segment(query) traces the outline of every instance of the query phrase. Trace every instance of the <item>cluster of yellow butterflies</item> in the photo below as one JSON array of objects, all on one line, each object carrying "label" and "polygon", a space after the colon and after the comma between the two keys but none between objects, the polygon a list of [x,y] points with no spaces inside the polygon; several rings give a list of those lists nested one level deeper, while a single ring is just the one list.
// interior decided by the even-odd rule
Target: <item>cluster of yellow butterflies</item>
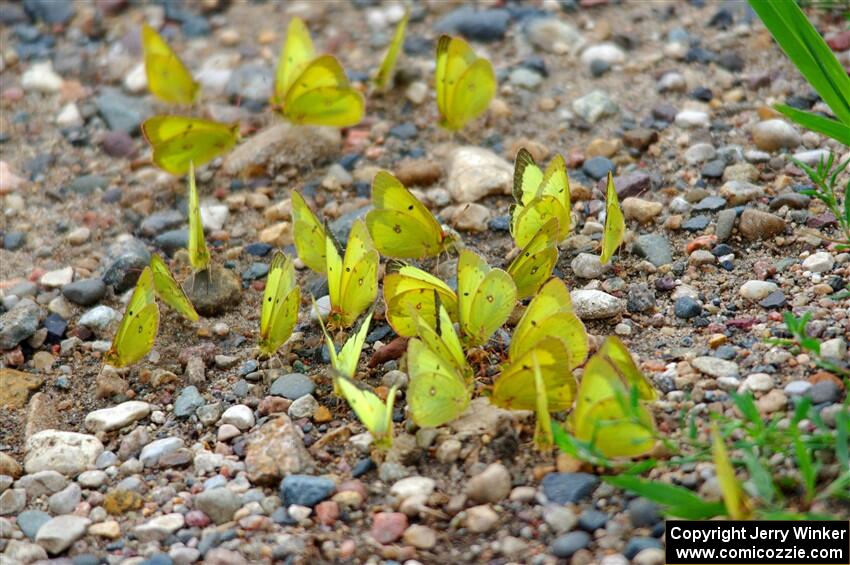
[{"label": "cluster of yellow butterflies", "polygon": [[[443,228],[430,211],[394,176],[383,170],[373,178],[372,208],[363,220],[354,221],[344,249],[299,193],[291,192],[295,250],[304,265],[328,278],[330,309],[326,319],[333,330],[349,328],[368,310],[359,326],[339,351],[323,326],[333,369],[334,391],[346,399],[381,447],[392,442],[392,412],[396,389],[391,389],[385,401],[353,380],[372,318],[372,308],[377,297],[380,255],[400,260],[433,258],[457,250],[457,288],[413,264],[396,265],[383,279],[386,318],[398,335],[408,337],[407,368],[411,380],[407,396],[412,419],[420,426],[438,426],[454,420],[465,411],[475,390],[475,372],[467,360],[468,350],[485,346],[511,315],[520,299],[533,297],[516,326],[505,360],[493,385],[484,389],[496,406],[537,412],[535,444],[544,450],[553,444],[549,412],[566,410],[575,405],[570,427],[577,438],[598,444],[605,455],[631,456],[645,452],[654,445],[653,421],[645,402],[655,399],[653,389],[637,369],[620,341],[611,337],[585,365],[589,348],[585,327],[573,311],[567,286],[552,274],[558,255],[557,246],[569,232],[560,229],[570,221],[569,187],[563,158],[555,157],[543,174],[526,150],[520,150],[516,162],[512,229],[517,246],[525,245],[506,270],[491,267],[482,257],[464,246],[456,234]],[[199,317],[160,257],[156,256],[140,278],[105,362],[122,367],[138,361],[152,348],[160,319],[155,294],[192,322]],[[273,257],[263,295],[258,346],[262,356],[273,356],[290,337],[298,319],[301,297],[292,259],[278,250]],[[188,166],[189,259],[195,274],[209,269],[210,254],[205,242],[192,161]],[[609,259],[623,240],[624,220],[609,176],[607,213],[601,253]],[[573,371],[584,364],[584,376],[577,394]]]},{"label": "cluster of yellow butterflies", "polygon": [[[365,104],[363,94],[350,84],[339,61],[332,54],[317,55],[307,27],[300,18],[294,17],[290,21],[277,66],[271,103],[273,108],[291,123],[339,127],[354,126],[362,120]],[[464,39],[442,36],[438,42],[436,53],[435,87],[441,126],[452,131],[459,130],[484,112],[495,94],[497,84],[491,63],[486,59],[477,56]],[[153,150],[153,163],[178,177],[188,172],[189,164],[202,165],[229,151],[239,140],[240,126],[178,115],[157,115],[142,123],[143,134]],[[145,24],[141,27],[146,75],[151,93],[164,102],[186,106],[196,105],[201,95],[201,88],[185,65],[167,43],[153,28]],[[407,12],[397,26],[388,50],[371,83],[377,91],[386,90],[391,84],[396,63],[402,49],[409,16]]]}]

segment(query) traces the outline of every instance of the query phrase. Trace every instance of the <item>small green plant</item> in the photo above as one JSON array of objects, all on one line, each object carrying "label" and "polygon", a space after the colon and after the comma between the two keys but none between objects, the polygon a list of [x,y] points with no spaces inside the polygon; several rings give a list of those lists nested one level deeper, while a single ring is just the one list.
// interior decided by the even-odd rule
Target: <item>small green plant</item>
[{"label": "small green plant", "polygon": [[773,338],[766,341],[771,344],[788,348],[794,351],[803,351],[809,354],[816,365],[839,376],[850,377],[850,372],[832,360],[822,355],[820,341],[816,338],[808,335],[806,328],[811,318],[811,312],[807,312],[798,318],[791,312],[785,312],[784,319],[786,327],[792,338]]},{"label": "small green plant", "polygon": [[[805,398],[799,401],[790,420],[782,412],[765,421],[751,394],[731,394],[740,417],[712,415],[723,445],[734,457],[730,462],[747,477],[743,485],[746,499],[743,503],[752,508],[752,517],[758,519],[822,519],[830,517],[811,509],[815,503],[839,504],[850,501],[850,408],[847,400],[834,415],[834,424],[828,425],[817,409]],[[658,437],[673,455],[667,460],[650,459],[623,465],[604,457],[592,445],[576,440],[553,422],[555,442],[565,453],[618,473],[602,478],[605,482],[649,499],[661,505],[666,516],[700,520],[732,514],[722,500],[707,500],[687,487],[656,480],[644,479],[640,475],[650,470],[671,470],[698,462],[717,461],[717,453],[706,434],[700,435],[694,415],[687,422],[683,414],[680,428],[688,430],[678,443]]]},{"label": "small green plant", "polygon": [[832,138],[850,147],[850,78],[829,47],[795,2],[778,0],[749,0],[752,7],[784,52],[832,111],[836,119],[832,119],[813,112],[805,112],[780,103],[775,106],[777,110],[801,126]]},{"label": "small green plant", "polygon": [[815,169],[795,159],[791,160],[804,171],[813,184],[813,188],[800,191],[804,194],[816,198],[822,202],[835,217],[842,235],[843,240],[829,240],[837,243],[840,250],[850,249],[850,180],[846,181],[842,199],[843,203],[839,200],[840,186],[838,177],[845,171],[850,163],[850,158],[836,165],[834,153],[830,153],[827,159],[821,159]]}]

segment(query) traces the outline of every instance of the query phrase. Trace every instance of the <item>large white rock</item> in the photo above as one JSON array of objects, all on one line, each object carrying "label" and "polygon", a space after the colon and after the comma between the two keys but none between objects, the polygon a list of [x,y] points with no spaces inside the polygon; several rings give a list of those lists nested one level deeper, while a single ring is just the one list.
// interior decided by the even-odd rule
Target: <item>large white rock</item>
[{"label": "large white rock", "polygon": [[92,432],[103,431],[110,431],[122,428],[134,422],[147,416],[151,410],[151,405],[145,402],[139,401],[128,401],[112,407],[91,412],[85,418],[85,427]]},{"label": "large white rock", "polygon": [[507,195],[511,194],[513,174],[513,166],[505,160],[489,150],[472,146],[465,146],[457,149],[451,154],[448,174],[447,187],[454,201],[462,203],[475,202],[489,195]]},{"label": "large white rock", "polygon": [[87,528],[91,522],[88,518],[69,514],[55,517],[44,524],[38,531],[36,535],[35,541],[50,553],[54,555],[62,552],[85,534]]},{"label": "large white rock", "polygon": [[822,273],[830,271],[834,265],[834,258],[829,252],[816,252],[805,259],[802,264],[803,269],[815,273]]},{"label": "large white rock", "polygon": [[47,93],[54,93],[59,91],[63,84],[63,79],[54,70],[50,61],[33,63],[29,69],[24,72],[21,78],[21,85],[25,91],[33,91]]},{"label": "large white rock", "polygon": [[571,291],[571,297],[575,313],[583,320],[604,319],[613,317],[621,314],[624,310],[625,305],[623,300],[599,290],[585,289],[581,289]]},{"label": "large white rock", "polygon": [[625,62],[625,53],[620,47],[613,43],[607,42],[590,46],[583,51],[580,58],[582,63],[588,68],[594,60],[600,60],[612,65],[621,64]]},{"label": "large white rock", "polygon": [[778,289],[778,285],[772,282],[757,280],[749,280],[742,285],[739,291],[741,296],[747,299],[755,301],[763,299]]},{"label": "large white rock", "polygon": [[26,441],[25,469],[28,474],[46,470],[53,470],[68,476],[74,476],[94,465],[96,459],[104,450],[103,444],[95,436],[84,434],[50,429],[36,433]]},{"label": "large white rock", "polygon": [[134,530],[136,537],[143,542],[163,540],[176,531],[183,527],[185,522],[182,514],[176,513],[171,513],[153,518],[144,523],[137,526]]}]

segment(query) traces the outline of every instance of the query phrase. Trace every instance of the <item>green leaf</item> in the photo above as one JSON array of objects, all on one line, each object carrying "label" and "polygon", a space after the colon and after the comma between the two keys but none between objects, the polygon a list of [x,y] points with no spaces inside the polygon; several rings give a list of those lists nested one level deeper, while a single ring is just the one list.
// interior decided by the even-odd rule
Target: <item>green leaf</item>
[{"label": "green leaf", "polygon": [[744,461],[750,477],[750,480],[755,488],[758,495],[761,499],[769,503],[782,496],[781,495],[774,484],[771,472],[765,467],[755,454],[752,448],[749,447],[742,450]]},{"label": "green leaf", "polygon": [[750,4],[782,49],[842,123],[850,125],[850,79],[831,50],[794,1],[750,0]]},{"label": "green leaf", "polygon": [[775,104],[774,108],[798,124],[810,130],[834,139],[845,145],[850,145],[850,126],[814,113],[802,111],[784,104]]},{"label": "green leaf", "polygon": [[799,436],[799,432],[795,432],[794,437],[794,448],[799,469],[803,480],[803,484],[806,492],[806,500],[811,501],[815,494],[817,472],[814,465],[809,451]]},{"label": "green leaf", "polygon": [[794,415],[791,426],[795,426],[807,416],[811,405],[811,399],[807,397],[803,397],[801,401],[796,405]]},{"label": "green leaf", "polygon": [[840,467],[845,473],[850,472],[850,436],[850,411],[846,403],[842,410],[837,413],[835,417],[836,421],[836,457],[839,463]]},{"label": "green leaf", "polygon": [[671,515],[689,519],[703,519],[721,515],[725,515],[725,507],[721,501],[711,502],[704,500],[692,491],[683,487],[657,481],[651,481],[628,475],[603,477],[603,481],[616,487],[631,491],[657,503],[667,508],[666,512]]},{"label": "green leaf", "polygon": [[750,421],[759,433],[763,429],[764,425],[757,407],[754,401],[751,393],[740,394],[732,393],[731,396],[736,405],[746,419]]}]

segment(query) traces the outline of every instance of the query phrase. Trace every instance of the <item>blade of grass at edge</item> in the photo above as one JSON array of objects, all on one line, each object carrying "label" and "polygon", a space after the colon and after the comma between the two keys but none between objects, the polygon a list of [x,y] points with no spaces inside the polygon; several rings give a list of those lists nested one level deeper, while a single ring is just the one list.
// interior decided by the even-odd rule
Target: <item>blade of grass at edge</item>
[{"label": "blade of grass at edge", "polygon": [[832,138],[846,145],[850,146],[850,127],[839,122],[816,114],[799,110],[783,104],[778,104],[773,107],[778,111],[805,128]]},{"label": "blade of grass at edge", "polygon": [[722,501],[713,502],[705,501],[696,494],[688,489],[670,484],[642,479],[634,476],[623,475],[619,476],[602,477],[603,481],[616,487],[631,491],[665,507],[665,512],[670,515],[688,519],[705,519],[726,514],[725,507]]}]

